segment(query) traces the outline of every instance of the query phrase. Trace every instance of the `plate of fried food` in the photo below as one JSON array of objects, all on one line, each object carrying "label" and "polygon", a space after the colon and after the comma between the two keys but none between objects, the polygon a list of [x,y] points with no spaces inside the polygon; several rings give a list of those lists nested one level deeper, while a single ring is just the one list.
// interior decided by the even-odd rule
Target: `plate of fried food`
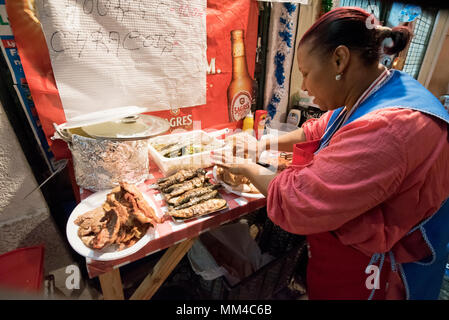
[{"label": "plate of fried food", "polygon": [[227,208],[227,202],[220,195],[217,189],[221,187],[221,184],[212,184],[204,169],[183,169],[170,176],[158,180],[157,187],[161,192],[164,197],[168,207],[168,214],[177,222],[206,215],[220,211]]},{"label": "plate of fried food", "polygon": [[154,228],[157,224],[163,222],[154,209],[155,205],[149,197],[141,192],[135,185],[122,182],[116,188],[97,192],[80,202],[75,208],[68,219],[66,230],[68,240],[73,249],[82,256],[101,261],[108,261],[123,258],[138,251],[155,237]]},{"label": "plate of fried food", "polygon": [[264,195],[252,184],[248,178],[242,175],[236,175],[231,173],[225,168],[218,166],[214,166],[213,171],[213,175],[215,180],[219,182],[230,192],[236,194],[240,196],[251,198],[264,198]]}]

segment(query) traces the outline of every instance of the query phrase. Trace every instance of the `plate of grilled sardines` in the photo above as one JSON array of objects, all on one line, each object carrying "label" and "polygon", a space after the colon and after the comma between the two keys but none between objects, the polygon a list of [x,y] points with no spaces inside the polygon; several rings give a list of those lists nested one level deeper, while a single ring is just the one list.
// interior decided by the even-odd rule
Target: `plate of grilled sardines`
[{"label": "plate of grilled sardines", "polygon": [[164,197],[168,207],[168,214],[176,221],[184,221],[188,219],[206,215],[220,211],[227,208],[227,202],[220,196],[218,189],[222,186],[219,184],[214,184],[207,175],[205,169],[183,169],[170,176],[157,180],[157,187],[161,192]]}]

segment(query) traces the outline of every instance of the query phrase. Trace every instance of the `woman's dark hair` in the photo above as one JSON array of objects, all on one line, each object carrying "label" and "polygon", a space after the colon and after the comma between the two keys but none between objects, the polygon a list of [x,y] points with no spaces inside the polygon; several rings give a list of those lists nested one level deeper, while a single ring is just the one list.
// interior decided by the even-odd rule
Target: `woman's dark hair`
[{"label": "woman's dark hair", "polygon": [[411,37],[411,32],[407,27],[403,26],[391,28],[381,26],[374,16],[362,9],[355,7],[341,7],[330,11],[321,17],[309,28],[300,41],[299,45],[312,40],[312,51],[321,50],[321,53],[331,53],[336,48],[341,45],[345,45],[348,49],[359,51],[362,58],[368,64],[374,63],[379,61],[383,40],[390,37],[394,44],[390,47],[385,46],[383,49],[386,54],[396,54],[406,47]]}]

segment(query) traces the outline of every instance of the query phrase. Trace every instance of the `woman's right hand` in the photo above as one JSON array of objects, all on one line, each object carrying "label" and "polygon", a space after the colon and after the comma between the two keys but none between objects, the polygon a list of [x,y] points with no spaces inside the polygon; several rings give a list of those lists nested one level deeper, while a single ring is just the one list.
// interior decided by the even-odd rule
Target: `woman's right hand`
[{"label": "woman's right hand", "polygon": [[246,134],[236,134],[238,135],[231,136],[226,139],[228,144],[232,146],[232,150],[233,156],[238,158],[249,159],[256,163],[262,150],[260,143],[256,138],[250,135]]}]

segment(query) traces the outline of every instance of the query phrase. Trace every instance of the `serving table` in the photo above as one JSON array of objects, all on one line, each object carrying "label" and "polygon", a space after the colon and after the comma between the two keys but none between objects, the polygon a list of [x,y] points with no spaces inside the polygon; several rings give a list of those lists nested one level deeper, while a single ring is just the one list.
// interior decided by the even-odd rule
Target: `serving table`
[{"label": "serving table", "polygon": [[[135,300],[149,299],[153,296],[182,258],[189,250],[197,237],[201,234],[228,222],[235,220],[266,205],[266,198],[245,198],[229,192],[220,187],[219,193],[227,202],[228,208],[212,214],[201,217],[190,219],[184,222],[176,222],[170,219],[155,226],[155,237],[137,252],[124,258],[110,261],[100,261],[86,258],[86,267],[90,278],[99,277],[104,300],[124,300],[124,295],[122,281],[120,274],[120,267],[153,254],[161,250],[167,249],[151,271],[145,278],[133,294],[130,299]],[[150,178],[137,186],[140,190],[153,200],[158,215],[167,210],[166,203],[159,191],[150,187],[163,175],[155,163],[150,160]],[[91,195],[92,191],[80,189],[80,200],[84,199]]]}]

